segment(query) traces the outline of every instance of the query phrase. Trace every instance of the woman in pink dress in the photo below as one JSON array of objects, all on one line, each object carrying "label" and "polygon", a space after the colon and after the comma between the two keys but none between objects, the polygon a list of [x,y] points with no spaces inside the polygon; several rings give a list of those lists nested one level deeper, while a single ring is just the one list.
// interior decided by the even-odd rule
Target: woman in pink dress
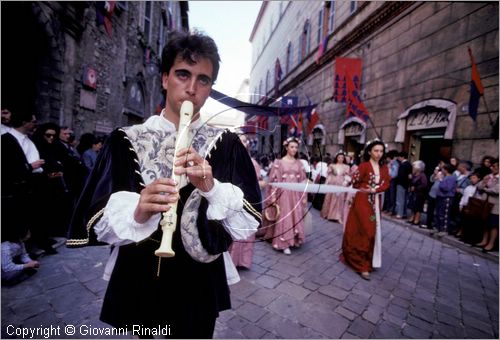
[{"label": "woman in pink dress", "polygon": [[[345,154],[341,151],[336,154],[334,161],[328,167],[328,176],[325,184],[328,184],[342,186],[348,186],[351,179],[349,175],[350,168],[346,163]],[[344,205],[346,197],[346,193],[327,193],[325,197],[321,212],[322,217],[329,220],[336,220],[340,223],[343,223],[344,209]]]},{"label": "woman in pink dress", "polygon": [[[236,267],[243,267],[249,269],[251,268],[255,239],[256,235],[254,234],[249,237],[243,241],[234,240],[229,249],[230,254],[233,262]],[[265,182],[262,177],[261,168],[257,161],[253,158],[251,158],[252,162],[254,166],[258,181],[261,189],[265,186]],[[249,151],[249,143],[245,135],[241,135],[240,139],[245,146]]]},{"label": "woman in pink dress", "polygon": [[[290,247],[298,247],[303,244],[305,239],[304,232],[304,223],[305,207],[307,203],[307,193],[285,190],[270,186],[267,188],[268,192],[267,205],[275,202],[279,207],[280,213],[278,218],[273,223],[269,224],[265,237],[266,239],[271,240],[273,248],[277,250],[282,250],[285,255],[291,255]],[[290,136],[284,143],[286,154],[282,159],[276,160],[272,165],[269,176],[269,182],[283,182],[300,183],[306,181],[306,175],[302,164],[297,157],[298,152],[299,140]]]}]

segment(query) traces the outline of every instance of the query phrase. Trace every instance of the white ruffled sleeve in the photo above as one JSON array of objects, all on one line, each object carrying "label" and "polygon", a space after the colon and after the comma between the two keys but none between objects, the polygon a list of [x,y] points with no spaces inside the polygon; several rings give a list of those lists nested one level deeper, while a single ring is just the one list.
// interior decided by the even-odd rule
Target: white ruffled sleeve
[{"label": "white ruffled sleeve", "polygon": [[121,191],[112,194],[106,206],[105,206],[103,215],[94,228],[98,240],[104,242],[118,246],[141,241],[150,236],[157,228],[161,215],[160,213],[153,215],[149,220],[142,224],[136,222],[134,218],[134,212],[139,201],[140,195],[134,192]]},{"label": "white ruffled sleeve", "polygon": [[216,220],[220,221],[226,230],[234,240],[245,240],[256,232],[259,224],[248,212],[243,209],[244,196],[242,190],[238,187],[230,183],[222,183],[214,178],[214,187],[208,192],[199,191],[201,195],[206,198],[209,203],[207,211],[207,218],[210,220]]}]

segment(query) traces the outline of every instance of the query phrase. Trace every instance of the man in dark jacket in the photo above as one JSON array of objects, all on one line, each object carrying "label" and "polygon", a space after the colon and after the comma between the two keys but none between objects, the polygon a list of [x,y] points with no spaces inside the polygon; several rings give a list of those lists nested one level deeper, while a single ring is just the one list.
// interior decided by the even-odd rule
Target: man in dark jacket
[{"label": "man in dark jacket", "polygon": [[[12,129],[1,136],[2,184],[2,237],[8,234],[25,235],[29,229],[33,236],[33,241],[48,253],[55,253],[43,231],[34,224],[31,218],[36,216],[37,203],[35,199],[38,186],[38,177],[42,171],[42,165],[46,162],[40,156],[36,147],[29,137],[34,131],[36,127],[36,118],[30,111],[18,108],[13,110],[11,118]],[[31,209],[32,213],[26,214],[27,209]]]},{"label": "man in dark jacket", "polygon": [[412,166],[411,165],[407,158],[408,156],[407,152],[403,151],[398,154],[398,159],[400,163],[396,179],[396,218],[400,219],[407,218],[407,207],[408,189],[410,185],[411,181]]}]

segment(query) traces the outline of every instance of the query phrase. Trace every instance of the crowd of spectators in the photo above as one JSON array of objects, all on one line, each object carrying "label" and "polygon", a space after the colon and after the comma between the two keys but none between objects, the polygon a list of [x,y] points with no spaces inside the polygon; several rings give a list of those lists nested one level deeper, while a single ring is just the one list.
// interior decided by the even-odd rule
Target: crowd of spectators
[{"label": "crowd of spectators", "polygon": [[103,141],[88,133],[90,140],[88,146],[77,145],[73,130],[66,126],[61,127],[53,122],[38,124],[35,115],[23,108],[2,108],[1,143],[2,181],[2,284],[14,284],[34,274],[40,264],[37,260],[40,256],[56,254],[55,246],[59,237],[66,237],[73,207],[83,188],[87,175],[91,170]]},{"label": "crowd of spectators", "polygon": [[[398,219],[407,219],[408,223],[429,229],[439,237],[449,234],[480,248],[485,252],[498,249],[498,220],[499,216],[498,199],[499,186],[498,181],[498,159],[491,156],[484,156],[479,167],[473,168],[473,162],[455,157],[440,160],[429,177],[425,175],[425,164],[420,160],[415,161],[411,164],[410,173],[408,169],[407,153],[403,152],[398,153],[394,150],[389,152],[388,158],[390,174],[393,179],[391,186],[396,185],[397,189],[395,198],[392,187],[385,195],[384,213]],[[472,208],[468,206],[470,197],[478,198],[483,209],[483,216],[476,213],[471,213]],[[421,217],[425,213],[425,222]],[[390,157],[396,154],[398,157]]]}]

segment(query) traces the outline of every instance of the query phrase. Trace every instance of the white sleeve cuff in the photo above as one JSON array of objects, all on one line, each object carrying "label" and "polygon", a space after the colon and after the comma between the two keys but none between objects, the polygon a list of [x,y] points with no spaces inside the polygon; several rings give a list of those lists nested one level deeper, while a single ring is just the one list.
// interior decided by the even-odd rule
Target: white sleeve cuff
[{"label": "white sleeve cuff", "polygon": [[232,285],[240,281],[240,277],[236,268],[229,253],[226,251],[227,252],[223,252],[223,257],[224,261],[227,280],[228,285]]},{"label": "white sleeve cuff", "polygon": [[123,245],[141,241],[150,236],[157,228],[161,215],[160,213],[153,215],[149,220],[142,224],[135,221],[134,217],[134,213],[140,197],[138,193],[124,191],[120,191],[112,194],[106,206],[102,217],[94,228],[98,240],[110,244]]},{"label": "white sleeve cuff", "polygon": [[230,183],[222,183],[215,179],[214,180],[214,186],[210,191],[204,192],[200,190],[200,194],[207,199],[209,204],[207,212],[207,218],[210,220],[223,220],[243,210],[243,193],[241,189]]},{"label": "white sleeve cuff", "polygon": [[230,183],[222,183],[214,178],[214,187],[208,192],[204,192],[200,191],[200,194],[208,200],[209,204],[207,211],[207,219],[220,221],[226,230],[234,240],[245,240],[256,232],[259,224],[252,215],[243,209],[243,204],[244,196],[242,190],[238,187]]},{"label": "white sleeve cuff", "polygon": [[241,212],[221,221],[221,222],[225,229],[231,236],[233,240],[244,240],[256,233],[259,223],[247,212],[243,210]]}]

